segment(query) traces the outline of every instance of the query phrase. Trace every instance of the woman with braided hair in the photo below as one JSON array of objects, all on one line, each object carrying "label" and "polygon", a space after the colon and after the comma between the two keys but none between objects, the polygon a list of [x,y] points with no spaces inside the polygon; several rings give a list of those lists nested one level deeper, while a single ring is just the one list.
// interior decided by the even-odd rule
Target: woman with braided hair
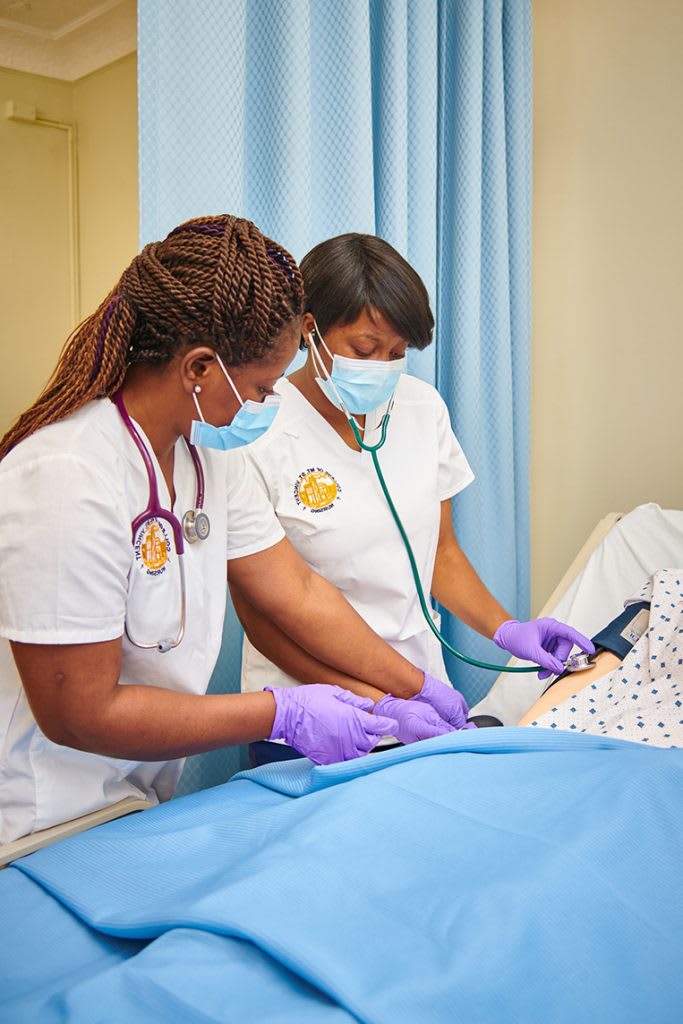
[{"label": "woman with braided hair", "polygon": [[[0,844],[134,796],[157,802],[172,796],[186,755],[237,743],[278,738],[322,764],[369,752],[380,735],[396,734],[397,721],[371,714],[373,686],[391,684],[398,697],[417,694],[423,675],[376,636],[332,585],[310,571],[285,538],[254,475],[245,474],[243,459],[222,451],[248,443],[265,431],[275,412],[274,386],[299,346],[303,300],[302,275],[291,256],[248,221],[225,215],[189,221],[141,251],[96,312],[75,329],[44,392],[0,443]],[[228,559],[230,575],[250,603],[302,648],[359,681],[354,692],[325,684],[231,695],[205,695],[222,637]]]}]

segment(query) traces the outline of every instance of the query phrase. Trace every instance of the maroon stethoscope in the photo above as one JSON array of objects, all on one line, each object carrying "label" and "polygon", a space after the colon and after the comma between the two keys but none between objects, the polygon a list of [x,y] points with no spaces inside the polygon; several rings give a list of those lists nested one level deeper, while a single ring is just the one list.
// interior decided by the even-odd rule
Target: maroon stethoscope
[{"label": "maroon stethoscope", "polygon": [[151,456],[136,426],[126,410],[121,391],[113,395],[113,401],[129,434],[140,452],[148,478],[149,492],[147,507],[132,522],[132,537],[134,545],[139,529],[150,520],[165,521],[173,533],[175,551],[178,558],[180,586],[180,619],[176,639],[166,638],[150,643],[141,642],[134,638],[126,620],[125,629],[129,642],[141,649],[156,649],[161,653],[165,653],[179,646],[184,636],[186,621],[186,589],[184,563],[184,542],[192,543],[206,540],[210,532],[210,521],[204,510],[205,478],[200,458],[195,446],[185,439],[186,444],[194,466],[196,478],[196,490],[195,507],[185,513],[181,522],[171,510],[163,508],[160,502],[156,474]]}]

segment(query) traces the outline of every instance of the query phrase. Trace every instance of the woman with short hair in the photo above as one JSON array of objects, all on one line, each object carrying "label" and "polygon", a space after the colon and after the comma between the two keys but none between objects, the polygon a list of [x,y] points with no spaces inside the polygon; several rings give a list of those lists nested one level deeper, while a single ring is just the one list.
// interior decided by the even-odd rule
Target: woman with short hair
[{"label": "woman with short hair", "polygon": [[[366,443],[376,445],[385,413],[391,407],[391,419],[379,459],[388,487],[410,538],[424,591],[468,625],[513,654],[541,665],[547,675],[561,670],[573,644],[592,651],[591,641],[569,627],[548,618],[520,624],[490,593],[459,546],[452,524],[452,499],[475,478],[453,430],[446,405],[433,387],[403,371],[408,348],[423,349],[431,343],[434,322],[426,289],[418,274],[388,242],[370,235],[350,233],[321,242],[301,262],[305,288],[302,346],[308,349],[307,362],[277,387],[283,402],[273,430],[244,453],[267,493],[276,519],[309,567],[335,584],[364,619],[396,650],[438,681],[447,678],[441,647],[423,616],[406,552],[374,471],[371,454],[361,450],[351,424],[352,416]],[[233,580],[233,599],[248,636],[243,649],[242,690],[257,691],[268,678],[283,687],[321,680],[347,687],[355,683],[329,663],[321,664],[254,609]],[[422,695],[447,722],[454,691],[443,685],[428,686]],[[274,744],[261,744],[251,752],[257,760],[287,756]],[[392,714],[390,696],[379,699],[378,711]]]}]

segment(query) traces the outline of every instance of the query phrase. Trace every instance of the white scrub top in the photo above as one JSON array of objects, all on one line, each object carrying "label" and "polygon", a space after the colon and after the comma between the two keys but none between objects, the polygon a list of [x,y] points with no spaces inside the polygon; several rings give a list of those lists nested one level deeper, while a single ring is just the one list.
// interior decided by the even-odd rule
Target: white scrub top
[{"label": "white scrub top", "polygon": [[[55,744],[46,738],[36,723],[11,654],[9,640],[38,644],[70,644],[106,641],[123,636],[120,683],[153,685],[188,693],[205,693],[220,649],[226,598],[226,560],[264,550],[284,536],[258,483],[230,453],[199,450],[205,476],[205,508],[212,525],[208,540],[184,545],[187,598],[186,634],[179,647],[166,653],[135,648],[123,633],[125,617],[137,641],[151,642],[177,634],[180,600],[177,559],[170,529],[163,521],[143,526],[132,544],[131,521],[148,506],[149,486],[143,462],[114,405],[105,398],[93,402],[61,422],[45,427],[12,450],[0,464],[0,789],[0,843],[90,812],[132,795],[154,801],[171,797],[185,761],[137,762],[91,754]],[[196,503],[196,473],[184,441],[179,439],[174,457],[175,513],[179,518]],[[169,508],[169,492],[151,446],[145,439],[156,470],[161,506]]]},{"label": "white scrub top", "polygon": [[[386,641],[416,666],[442,679],[447,679],[441,647],[424,620],[405,549],[381,490],[370,453],[354,451],[286,378],[277,385],[283,401],[273,425],[264,436],[241,452],[258,475],[278,519],[292,544],[311,568],[336,585],[362,617]],[[439,532],[441,502],[454,496],[475,478],[453,431],[445,404],[434,387],[404,373],[399,380],[385,444],[377,454],[389,489],[411,541],[425,594],[430,592]],[[287,686],[299,684],[267,660],[245,637],[242,664],[242,691],[258,691],[266,685]],[[384,408],[366,416],[365,442],[376,444]],[[309,629],[318,630],[318,624],[312,619]]]}]

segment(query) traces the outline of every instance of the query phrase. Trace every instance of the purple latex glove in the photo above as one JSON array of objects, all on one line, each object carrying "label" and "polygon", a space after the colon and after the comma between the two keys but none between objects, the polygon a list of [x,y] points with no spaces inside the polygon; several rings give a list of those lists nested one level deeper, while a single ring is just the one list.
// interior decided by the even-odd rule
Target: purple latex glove
[{"label": "purple latex glove", "polygon": [[543,670],[538,673],[538,679],[546,679],[552,674],[558,674],[564,671],[565,663],[575,643],[583,651],[592,655],[596,649],[590,639],[571,627],[552,618],[540,618],[526,622],[515,620],[508,620],[500,625],[493,637],[493,641],[500,647],[516,657],[538,664]]},{"label": "purple latex glove", "polygon": [[476,728],[475,724],[467,722],[468,707],[461,693],[448,684],[424,672],[424,684],[419,693],[410,699],[410,701],[418,701],[430,705],[446,723],[450,724],[455,729]]},{"label": "purple latex glove", "polygon": [[352,759],[368,753],[383,735],[396,735],[397,721],[371,713],[374,707],[372,700],[358,696],[340,687],[321,684],[309,684],[290,688],[265,687],[273,694],[276,705],[275,718],[269,740],[282,739],[316,764],[329,764]]},{"label": "purple latex glove", "polygon": [[393,735],[404,744],[408,744],[454,731],[454,727],[442,719],[438,713],[429,704],[395,697],[388,693],[375,704],[375,712],[393,719],[397,722],[398,728]]}]

